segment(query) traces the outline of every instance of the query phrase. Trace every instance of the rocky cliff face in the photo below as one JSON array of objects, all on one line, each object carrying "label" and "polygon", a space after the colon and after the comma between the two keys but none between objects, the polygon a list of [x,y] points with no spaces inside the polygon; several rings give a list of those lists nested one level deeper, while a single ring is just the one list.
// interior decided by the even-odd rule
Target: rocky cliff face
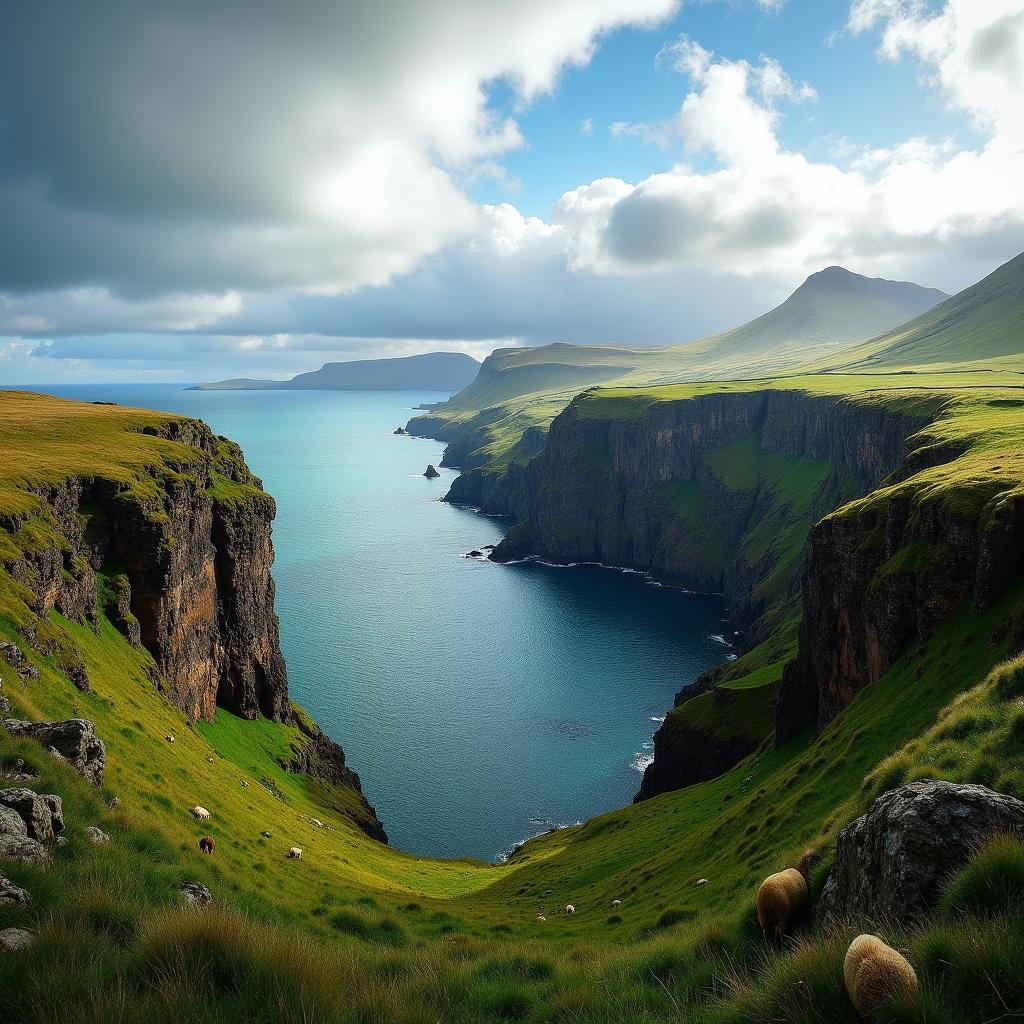
[{"label": "rocky cliff face", "polygon": [[[791,528],[796,520],[811,521],[847,499],[866,493],[900,465],[906,453],[906,439],[929,420],[924,413],[902,413],[833,396],[768,390],[733,393],[721,392],[652,405],[629,416],[591,407],[601,399],[584,394],[553,422],[544,452],[521,470],[524,478],[510,509],[525,515],[494,554],[500,560],[537,555],[556,562],[593,561],[638,569],[698,589],[724,592],[734,628],[747,631],[777,595],[757,586],[789,554],[767,536],[764,543],[743,547],[752,527],[783,506],[795,511],[783,524]],[[805,472],[812,493],[788,499],[783,474]],[[795,592],[799,551],[782,586]]]},{"label": "rocky cliff face", "polygon": [[883,676],[905,651],[931,637],[955,609],[968,600],[980,612],[993,605],[1024,566],[1024,497],[1011,492],[1013,482],[966,476],[961,485],[937,485],[935,477],[921,471],[930,463],[952,459],[952,452],[925,449],[911,453],[892,487],[823,518],[809,533],[802,587],[803,610],[797,658],[787,666],[780,694],[776,732],[777,743],[784,743],[809,723],[824,727],[865,687]]},{"label": "rocky cliff face", "polygon": [[[53,608],[76,622],[96,624],[100,601],[107,602],[113,619],[133,642],[143,645],[154,658],[159,684],[169,700],[191,720],[211,720],[218,705],[248,719],[262,715],[284,722],[290,717],[286,671],[279,647],[271,568],[273,557],[270,533],[275,505],[246,467],[238,447],[215,436],[203,423],[181,420],[168,422],[160,435],[188,446],[181,460],[153,470],[154,476],[124,485],[110,480],[75,477],[37,492],[44,505],[33,517],[56,535],[52,542],[35,545],[10,567],[11,574],[34,593],[34,611],[41,616]],[[9,521],[3,525],[14,533],[25,524]]]}]

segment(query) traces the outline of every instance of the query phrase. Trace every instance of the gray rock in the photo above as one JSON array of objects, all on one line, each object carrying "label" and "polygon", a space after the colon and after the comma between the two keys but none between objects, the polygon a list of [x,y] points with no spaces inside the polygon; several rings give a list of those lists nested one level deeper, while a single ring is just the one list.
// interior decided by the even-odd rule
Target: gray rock
[{"label": "gray rock", "polygon": [[10,666],[18,670],[26,664],[26,657],[22,651],[16,644],[4,641],[0,641],[0,658],[4,659]]},{"label": "gray rock", "polygon": [[0,789],[0,804],[16,812],[20,816],[26,827],[28,837],[42,843],[52,843],[64,830],[64,824],[61,799],[54,795],[40,795],[28,789]]},{"label": "gray rock", "polygon": [[925,913],[936,901],[946,880],[964,865],[979,845],[996,832],[1024,830],[1024,802],[980,786],[939,781],[918,781],[881,795],[866,813],[842,830],[838,836],[836,859],[817,906],[817,914],[838,919],[863,917],[875,922],[912,919]]},{"label": "gray rock", "polygon": [[17,811],[0,803],[0,836],[28,837],[27,825]]},{"label": "gray rock", "polygon": [[58,722],[30,722],[13,719],[3,719],[2,726],[13,736],[33,739],[45,748],[70,763],[80,775],[96,785],[102,785],[105,762],[105,747],[102,740],[96,736],[93,723],[84,719],[77,718]]},{"label": "gray rock", "polygon": [[44,867],[48,866],[50,862],[50,857],[45,847],[37,841],[24,836],[0,833],[0,860],[9,860],[38,865]]},{"label": "gray rock", "polygon": [[93,843],[98,844],[106,844],[110,843],[110,837],[97,826],[90,825],[85,828],[86,833]]},{"label": "gray rock", "polygon": [[212,904],[212,895],[207,887],[198,883],[190,882],[186,882],[181,885],[180,890],[181,896],[184,903],[197,906],[208,906]]},{"label": "gray rock", "polygon": [[428,464],[423,476],[429,479],[433,479],[437,478],[441,475],[437,470],[432,464]]},{"label": "gray rock", "polygon": [[0,952],[15,952],[23,949],[30,945],[34,938],[34,934],[24,929],[12,927],[0,930]]},{"label": "gray rock", "polygon": [[7,878],[0,873],[0,907],[11,906],[27,906],[31,904],[31,897],[29,893],[13,883]]}]

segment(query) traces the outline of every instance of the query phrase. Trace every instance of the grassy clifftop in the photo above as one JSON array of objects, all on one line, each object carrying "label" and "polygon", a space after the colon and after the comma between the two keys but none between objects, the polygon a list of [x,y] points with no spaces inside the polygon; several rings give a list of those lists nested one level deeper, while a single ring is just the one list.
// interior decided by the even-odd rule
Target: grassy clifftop
[{"label": "grassy clifftop", "polygon": [[[31,787],[65,799],[69,839],[49,870],[3,862],[0,870],[32,894],[31,907],[0,907],[0,926],[30,927],[38,934],[29,955],[0,955],[0,1021],[460,1021],[856,1021],[842,988],[841,958],[847,933],[808,927],[798,945],[772,949],[759,936],[752,916],[755,887],[764,874],[790,864],[810,845],[828,851],[836,832],[888,784],[928,774],[977,779],[1014,793],[1019,790],[1020,718],[1012,665],[988,676],[1024,642],[1023,594],[1017,583],[983,612],[960,606],[937,634],[908,652],[813,740],[805,733],[780,749],[764,748],[721,777],[529,842],[504,866],[413,857],[372,841],[352,821],[354,792],[282,768],[306,739],[299,722],[247,721],[219,710],[214,721],[192,725],[153,685],[151,655],[132,645],[101,603],[95,622],[74,622],[55,610],[36,616],[26,586],[0,566],[0,639],[20,645],[40,676],[23,678],[0,658],[3,692],[23,718],[91,718],[109,748],[106,785],[97,791],[34,745],[0,733],[0,772],[21,757],[35,774]],[[190,458],[190,443],[137,433],[167,416],[53,402],[50,420],[81,416],[77,432],[35,414],[24,428],[9,406],[5,423],[23,464],[0,459],[15,508],[38,508],[31,482],[61,483],[62,474],[111,475],[123,486],[170,487]],[[888,939],[909,946],[922,977],[922,994],[912,1006],[887,1010],[886,1020],[972,1021],[996,1016],[1021,995],[1019,907],[1010,896],[985,909],[965,932],[961,910],[944,910],[919,930],[890,929]],[[185,879],[209,885],[216,905],[204,911],[180,907],[178,888]],[[91,693],[76,689],[61,658],[64,649],[76,651],[89,673]],[[0,531],[13,550],[28,521],[20,514]],[[718,468],[743,480],[750,469],[741,451]],[[929,760],[928,730],[942,731],[941,759]],[[83,833],[96,824],[111,836],[110,845],[93,845]],[[200,855],[196,840],[208,832],[218,843],[212,858]],[[212,810],[210,823],[194,822],[187,809],[198,802]],[[979,703],[942,710],[972,687]],[[978,422],[1010,415],[978,404]],[[305,850],[299,863],[285,859],[292,844]],[[26,642],[31,628],[54,645]],[[19,439],[23,429],[36,431],[32,446]],[[576,916],[559,913],[572,901]]]}]

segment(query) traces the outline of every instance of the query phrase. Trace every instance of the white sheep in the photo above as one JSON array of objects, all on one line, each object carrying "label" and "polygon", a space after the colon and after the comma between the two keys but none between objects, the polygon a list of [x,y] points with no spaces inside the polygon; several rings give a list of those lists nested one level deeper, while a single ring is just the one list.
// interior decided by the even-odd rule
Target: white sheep
[{"label": "white sheep", "polygon": [[707,878],[701,878],[696,881],[695,885],[698,887],[702,887],[709,883]]},{"label": "white sheep", "polygon": [[190,809],[195,818],[202,820],[208,820],[212,817],[210,811],[204,807],[198,805]]},{"label": "white sheep", "polygon": [[543,923],[547,921],[546,916],[542,914],[538,914],[537,919],[537,921]]},{"label": "white sheep", "polygon": [[175,738],[172,734],[168,734],[164,737],[166,741],[171,744],[175,743]]},{"label": "white sheep", "polygon": [[616,909],[622,906],[622,899],[616,899],[612,901],[612,907]]},{"label": "white sheep", "polygon": [[575,914],[576,910],[575,906],[571,904],[568,904],[565,909],[566,916],[571,916]]},{"label": "white sheep", "polygon": [[302,852],[303,852],[301,848],[292,847],[289,850],[287,855],[289,859],[302,859]]}]

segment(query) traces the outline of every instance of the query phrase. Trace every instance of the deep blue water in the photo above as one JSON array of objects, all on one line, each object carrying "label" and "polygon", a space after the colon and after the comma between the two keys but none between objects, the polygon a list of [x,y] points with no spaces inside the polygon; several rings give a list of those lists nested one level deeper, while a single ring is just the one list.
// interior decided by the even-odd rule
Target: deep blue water
[{"label": "deep blue water", "polygon": [[430,482],[421,476],[427,462],[439,463],[442,445],[392,434],[418,403],[448,397],[429,393],[251,392],[190,392],[177,385],[85,385],[39,388],[69,397],[107,400],[194,415],[241,444],[250,466],[277,500],[275,574],[282,638],[293,694],[344,748],[395,845],[426,855],[495,857],[530,835],[629,803],[649,756],[651,734],[680,686],[723,657],[721,601],[649,584],[642,576],[589,566],[558,568],[529,563],[504,566],[463,558],[467,551],[501,539],[504,523],[439,502],[454,474]]}]

